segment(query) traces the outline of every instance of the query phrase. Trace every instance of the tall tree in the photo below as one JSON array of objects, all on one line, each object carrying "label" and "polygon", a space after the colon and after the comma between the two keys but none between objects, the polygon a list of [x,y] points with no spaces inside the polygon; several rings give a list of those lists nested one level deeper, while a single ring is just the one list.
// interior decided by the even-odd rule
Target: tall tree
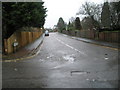
[{"label": "tall tree", "polygon": [[108,2],[105,2],[102,8],[101,19],[102,27],[110,28],[111,26],[111,19],[109,6]]},{"label": "tall tree", "polygon": [[120,27],[120,8],[119,10],[120,6],[120,1],[118,2],[111,2],[109,3],[111,15],[111,23],[113,24],[111,24],[113,29],[119,29]]},{"label": "tall tree", "polygon": [[3,16],[2,20],[3,24],[2,23],[3,27],[2,25],[3,29],[3,38],[7,38],[18,29],[24,27],[43,27],[44,23],[45,23],[46,11],[47,11],[45,7],[44,9],[43,3],[44,5],[44,2],[3,2],[2,5],[2,16]]},{"label": "tall tree", "polygon": [[93,17],[96,21],[100,22],[101,9],[102,5],[101,4],[97,4],[93,2],[86,2],[83,4],[82,5],[80,8],[78,13],[75,14],[80,15],[78,14],[83,15],[84,15],[88,16],[92,18]]},{"label": "tall tree", "polygon": [[60,17],[58,21],[57,26],[60,32],[63,32],[61,31],[66,29],[66,27],[65,23],[62,17]]},{"label": "tall tree", "polygon": [[76,17],[75,22],[75,29],[79,30],[83,29],[82,28],[79,17]]},{"label": "tall tree", "polygon": [[69,19],[68,28],[70,30],[75,30],[75,19],[76,18],[72,17]]}]

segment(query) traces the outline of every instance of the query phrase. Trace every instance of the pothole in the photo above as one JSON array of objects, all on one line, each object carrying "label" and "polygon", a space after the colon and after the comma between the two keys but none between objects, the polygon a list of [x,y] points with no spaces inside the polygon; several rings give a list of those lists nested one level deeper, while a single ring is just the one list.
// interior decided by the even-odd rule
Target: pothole
[{"label": "pothole", "polygon": [[85,74],[89,74],[91,72],[81,71],[71,71],[70,73],[71,77],[73,75],[80,75]]}]

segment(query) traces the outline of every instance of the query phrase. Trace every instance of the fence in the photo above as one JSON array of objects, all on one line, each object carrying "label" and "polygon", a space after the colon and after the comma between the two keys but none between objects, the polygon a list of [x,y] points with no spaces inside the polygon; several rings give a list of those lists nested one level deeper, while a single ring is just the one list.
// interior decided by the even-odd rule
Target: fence
[{"label": "fence", "polygon": [[74,36],[85,38],[97,40],[111,42],[116,43],[120,43],[119,36],[120,32],[99,32],[92,30],[87,31],[89,30],[74,31],[74,30],[69,31],[63,30],[62,33]]},{"label": "fence", "polygon": [[[4,39],[4,52],[7,54],[13,53],[16,49],[17,50],[22,47],[32,42],[41,36],[43,32],[42,31],[40,28],[39,30],[30,32],[28,31],[15,32],[15,33],[11,35],[8,39]],[[15,43],[19,45],[14,46]]]}]

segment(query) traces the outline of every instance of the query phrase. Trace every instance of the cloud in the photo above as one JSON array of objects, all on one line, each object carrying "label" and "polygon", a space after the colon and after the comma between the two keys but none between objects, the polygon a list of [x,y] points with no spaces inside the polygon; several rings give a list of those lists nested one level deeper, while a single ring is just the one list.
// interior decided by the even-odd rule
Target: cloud
[{"label": "cloud", "polygon": [[[82,4],[86,1],[89,1],[87,0],[42,0],[45,2],[44,6],[45,4],[45,8],[46,6],[48,10],[47,15],[49,16],[46,17],[46,21],[44,27],[52,27],[57,24],[59,17],[62,17],[64,21],[68,23],[70,18],[73,17],[75,17],[77,12],[78,12],[79,9]],[[101,0],[90,0],[94,2],[96,1],[97,2],[103,1]]]}]

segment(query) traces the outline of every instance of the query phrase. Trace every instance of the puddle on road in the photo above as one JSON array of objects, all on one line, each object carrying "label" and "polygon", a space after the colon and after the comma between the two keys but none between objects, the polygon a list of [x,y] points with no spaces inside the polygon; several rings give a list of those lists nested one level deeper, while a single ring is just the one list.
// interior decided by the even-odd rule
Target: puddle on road
[{"label": "puddle on road", "polygon": [[95,81],[103,82],[107,82],[107,79],[88,79],[88,78],[85,80],[92,82],[97,82]]},{"label": "puddle on road", "polygon": [[46,57],[49,59],[51,57]]},{"label": "puddle on road", "polygon": [[106,57],[103,59],[107,60],[110,58]]},{"label": "puddle on road", "polygon": [[48,56],[47,55],[47,59],[51,58],[55,55],[52,54]]},{"label": "puddle on road", "polygon": [[43,59],[39,59],[39,63],[40,62],[46,61]]},{"label": "puddle on road", "polygon": [[103,59],[108,60],[109,59],[108,56],[108,54],[105,54],[105,58]]},{"label": "puddle on road", "polygon": [[85,80],[92,82],[105,82],[109,81],[105,78],[103,78],[99,76],[92,78],[88,78]]},{"label": "puddle on road", "polygon": [[74,59],[73,55],[74,54],[70,55],[63,56],[63,60],[64,59],[72,63],[76,60]]},{"label": "puddle on road", "polygon": [[18,71],[18,69],[16,68],[14,68],[14,71]]}]

